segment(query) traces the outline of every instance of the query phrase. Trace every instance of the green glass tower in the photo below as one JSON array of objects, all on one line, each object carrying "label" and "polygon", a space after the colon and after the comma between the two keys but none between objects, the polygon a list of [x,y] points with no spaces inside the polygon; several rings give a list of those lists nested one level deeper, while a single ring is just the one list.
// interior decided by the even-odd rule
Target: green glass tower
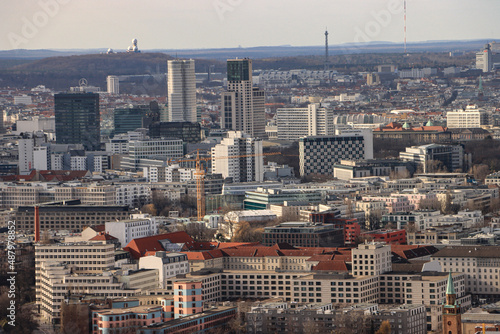
[{"label": "green glass tower", "polygon": [[120,134],[135,130],[143,127],[143,121],[145,116],[146,110],[143,108],[135,107],[133,108],[116,108],[114,111],[114,134]]},{"label": "green glass tower", "polygon": [[56,137],[56,142],[62,144],[82,144],[86,150],[98,150],[100,147],[100,123],[99,100],[99,95],[94,93],[62,93],[54,95],[55,103],[55,115]]}]

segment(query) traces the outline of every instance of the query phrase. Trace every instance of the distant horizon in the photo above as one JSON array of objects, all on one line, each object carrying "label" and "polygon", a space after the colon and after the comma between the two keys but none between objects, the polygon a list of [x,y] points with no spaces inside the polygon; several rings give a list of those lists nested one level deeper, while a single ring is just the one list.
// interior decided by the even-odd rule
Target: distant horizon
[{"label": "distant horizon", "polygon": [[221,49],[228,48],[287,45],[297,46],[324,45],[324,31],[328,29],[330,46],[363,42],[384,41],[395,43],[436,40],[476,40],[485,35],[495,35],[500,29],[500,21],[496,19],[500,8],[500,2],[495,0],[468,1],[464,0],[405,0],[312,0],[307,3],[297,0],[217,0],[202,2],[195,0],[176,1],[170,0],[151,0],[140,4],[133,0],[88,0],[84,1],[66,0],[19,0],[0,2],[0,10],[8,14],[0,23],[0,50],[28,49],[26,50],[127,49],[134,37],[139,40],[138,49],[149,50],[159,49],[176,50]]},{"label": "distant horizon", "polygon": [[[164,48],[138,49],[141,51],[155,51],[159,50],[180,51],[193,51],[214,50],[237,49],[272,48],[324,48],[326,45],[298,45],[285,44],[281,45],[261,45],[241,47],[243,46],[235,47],[214,47],[192,48]],[[427,40],[407,42],[407,45],[424,44],[432,44],[460,42],[468,43],[473,42],[479,42],[483,41],[491,43],[500,40],[500,38],[475,38],[473,39],[439,40]],[[0,50],[0,52],[31,51],[59,51],[64,52],[94,50],[105,51],[109,49],[105,47],[91,47],[87,48],[46,48],[30,49],[24,48],[16,49]],[[346,46],[388,44],[399,45],[403,46],[405,42],[379,41],[368,41],[370,42],[329,44],[329,48],[336,48]],[[111,50],[125,51],[127,51],[127,48],[120,48]]]}]

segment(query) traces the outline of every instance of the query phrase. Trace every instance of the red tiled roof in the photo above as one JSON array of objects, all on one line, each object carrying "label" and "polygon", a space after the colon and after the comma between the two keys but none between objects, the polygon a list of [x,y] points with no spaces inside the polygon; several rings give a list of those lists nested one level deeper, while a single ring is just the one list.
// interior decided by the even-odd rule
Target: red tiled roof
[{"label": "red tiled roof", "polygon": [[159,241],[162,240],[168,240],[172,243],[188,245],[192,245],[194,242],[192,238],[184,231],[175,232],[157,235],[134,239],[125,247],[123,249],[130,252],[132,258],[137,259],[144,255],[148,251],[164,251],[164,249]]},{"label": "red tiled roof", "polygon": [[348,269],[346,263],[343,261],[338,261],[332,260],[334,261],[322,261],[317,264],[317,265],[312,267],[313,272],[314,271],[346,271],[347,273]]}]

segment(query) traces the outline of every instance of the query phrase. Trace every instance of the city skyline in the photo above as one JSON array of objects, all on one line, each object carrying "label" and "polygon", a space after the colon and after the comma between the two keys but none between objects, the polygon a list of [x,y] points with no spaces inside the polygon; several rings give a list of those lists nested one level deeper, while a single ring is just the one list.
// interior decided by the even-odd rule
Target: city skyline
[{"label": "city skyline", "polygon": [[[314,0],[306,5],[296,0],[275,0],[271,2],[236,0],[216,0],[208,2],[187,1],[175,2],[154,0],[140,5],[130,0],[121,1],[119,8],[113,0],[102,2],[91,0],[84,2],[68,0],[41,0],[27,6],[26,0],[2,3],[0,8],[7,13],[12,13],[0,23],[5,33],[0,37],[0,50],[21,49],[71,49],[110,48],[124,51],[129,45],[132,38],[138,38],[140,49],[183,49],[244,47],[290,45],[299,46],[322,45],[324,38],[324,29],[328,27],[330,45],[349,43],[384,41],[402,43],[404,38],[403,29],[403,0],[339,1]],[[444,0],[437,2],[407,0],[407,42],[437,40],[461,40],[494,38],[500,27],[494,16],[500,8],[500,3],[490,0],[482,0],[477,2]]]}]

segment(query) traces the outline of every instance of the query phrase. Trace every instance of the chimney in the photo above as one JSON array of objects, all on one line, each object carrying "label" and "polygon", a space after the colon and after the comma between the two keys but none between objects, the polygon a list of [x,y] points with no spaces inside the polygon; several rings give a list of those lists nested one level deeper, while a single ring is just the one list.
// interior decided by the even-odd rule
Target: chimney
[{"label": "chimney", "polygon": [[37,206],[35,206],[34,210],[35,210],[34,214],[35,222],[35,242],[40,242],[40,228],[39,211],[39,207]]}]

